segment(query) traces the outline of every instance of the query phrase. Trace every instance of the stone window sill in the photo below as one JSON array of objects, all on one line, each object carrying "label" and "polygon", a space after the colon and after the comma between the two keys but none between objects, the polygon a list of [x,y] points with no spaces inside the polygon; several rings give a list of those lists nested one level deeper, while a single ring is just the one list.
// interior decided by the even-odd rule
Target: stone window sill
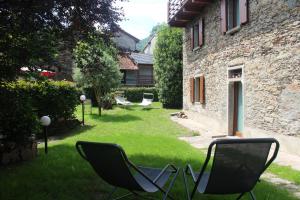
[{"label": "stone window sill", "polygon": [[239,31],[240,31],[241,27],[242,26],[239,26],[235,27],[231,29],[226,32],[226,35],[232,35]]},{"label": "stone window sill", "polygon": [[196,46],[193,50],[193,52],[194,52],[200,49],[199,45],[197,48]]}]

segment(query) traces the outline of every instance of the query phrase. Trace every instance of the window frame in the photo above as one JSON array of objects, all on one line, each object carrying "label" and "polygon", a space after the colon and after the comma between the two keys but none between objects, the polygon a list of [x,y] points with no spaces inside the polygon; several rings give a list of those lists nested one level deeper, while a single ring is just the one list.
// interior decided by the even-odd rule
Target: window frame
[{"label": "window frame", "polygon": [[[205,104],[205,86],[204,79],[205,79],[203,74],[197,74],[190,78],[190,96],[192,104],[200,105],[201,104]],[[198,92],[198,96],[197,94]]]},{"label": "window frame", "polygon": [[[240,1],[238,0],[226,0],[226,27],[227,31],[234,30],[232,29],[236,29],[241,26],[240,13]],[[229,5],[230,4],[232,5]],[[230,19],[231,18],[233,19]]]},{"label": "window frame", "polygon": [[[192,51],[194,51],[202,47],[203,46],[204,36],[204,18],[200,18],[200,19],[193,23],[191,29],[191,36],[192,38],[191,43]],[[195,34],[195,31],[197,31],[197,34]],[[198,37],[195,37],[196,36]]]},{"label": "window frame", "polygon": [[[199,23],[197,22],[193,24],[192,29],[192,38],[193,36],[192,45],[192,50],[194,50],[200,47],[199,45],[199,36],[200,38],[199,29]],[[196,29],[198,33],[197,35],[198,37],[195,37],[196,34],[195,33]],[[197,42],[197,45],[195,45],[195,42]]]}]

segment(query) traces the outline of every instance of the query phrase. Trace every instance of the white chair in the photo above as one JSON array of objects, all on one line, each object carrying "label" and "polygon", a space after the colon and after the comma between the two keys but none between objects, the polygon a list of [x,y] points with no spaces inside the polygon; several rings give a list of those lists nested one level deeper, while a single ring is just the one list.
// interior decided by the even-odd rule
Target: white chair
[{"label": "white chair", "polygon": [[143,99],[141,103],[138,105],[145,107],[147,107],[151,105],[153,101],[154,97],[155,96],[151,93],[144,93],[143,95]]},{"label": "white chair", "polygon": [[120,96],[116,96],[115,98],[117,105],[121,105],[125,106],[132,105],[132,103],[131,102],[126,100],[126,98]]}]

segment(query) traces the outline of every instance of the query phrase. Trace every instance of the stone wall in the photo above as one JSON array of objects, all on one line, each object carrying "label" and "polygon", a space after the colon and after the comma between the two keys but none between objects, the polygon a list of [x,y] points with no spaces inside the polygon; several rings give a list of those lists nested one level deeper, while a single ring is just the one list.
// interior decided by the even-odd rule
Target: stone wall
[{"label": "stone wall", "polygon": [[[219,132],[227,132],[227,103],[228,95],[227,68],[231,66],[240,65],[244,65],[244,79],[243,83],[244,93],[244,114],[245,134],[250,134],[251,130],[266,132],[270,134],[275,134],[300,136],[300,9],[299,1],[289,0],[249,0],[249,22],[241,26],[240,30],[232,35],[227,34],[223,35],[220,30],[220,4],[219,0],[215,0],[212,4],[203,9],[202,13],[196,20],[204,16],[204,44],[201,48],[194,51],[191,48],[191,40],[190,35],[191,24],[186,27],[184,36],[183,57],[184,68],[183,71],[183,106],[186,111],[193,112],[195,116],[200,122],[209,125],[214,124]],[[198,73],[205,75],[205,86],[206,103],[203,105],[190,103],[189,84],[189,79]]]}]

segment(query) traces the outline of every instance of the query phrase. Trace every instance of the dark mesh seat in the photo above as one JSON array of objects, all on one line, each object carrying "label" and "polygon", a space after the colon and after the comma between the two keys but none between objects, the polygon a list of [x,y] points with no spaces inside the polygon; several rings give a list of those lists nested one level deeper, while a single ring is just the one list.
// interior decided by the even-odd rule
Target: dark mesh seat
[{"label": "dark mesh seat", "polygon": [[[258,138],[256,139],[228,139],[216,140],[210,144],[206,160],[200,172],[199,173],[195,173],[190,165],[188,165],[184,173],[185,181],[188,195],[188,199],[192,199],[196,191],[203,194],[240,194],[239,199],[246,193],[250,192],[252,199],[255,199],[254,195],[251,191],[255,186],[261,175],[273,161],[276,157],[279,149],[279,145],[278,141],[272,138]],[[190,196],[187,185],[186,174],[191,174],[193,178],[195,185],[191,195]],[[211,156],[212,148],[215,147],[214,155],[211,169],[207,173],[206,168]],[[275,150],[268,161],[268,158],[272,144],[275,144]]]},{"label": "dark mesh seat", "polygon": [[[131,192],[130,194],[138,195],[137,191],[138,192],[146,192],[151,193],[159,191],[164,194],[164,199],[168,197],[171,199],[174,199],[168,194],[172,187],[177,176],[179,171],[176,167],[172,165],[168,165],[162,169],[142,167],[137,167],[132,163],[128,159],[123,149],[119,145],[103,143],[85,142],[80,141],[76,143],[76,147],[79,153],[83,158],[89,162],[97,174],[105,181],[111,185],[117,188],[117,187],[129,190]],[[169,179],[172,174],[174,174],[174,177],[169,185],[168,190],[163,189],[163,188]],[[115,189],[114,189],[109,198],[110,199],[114,193]],[[129,195],[129,194],[122,196],[124,197]]]}]

